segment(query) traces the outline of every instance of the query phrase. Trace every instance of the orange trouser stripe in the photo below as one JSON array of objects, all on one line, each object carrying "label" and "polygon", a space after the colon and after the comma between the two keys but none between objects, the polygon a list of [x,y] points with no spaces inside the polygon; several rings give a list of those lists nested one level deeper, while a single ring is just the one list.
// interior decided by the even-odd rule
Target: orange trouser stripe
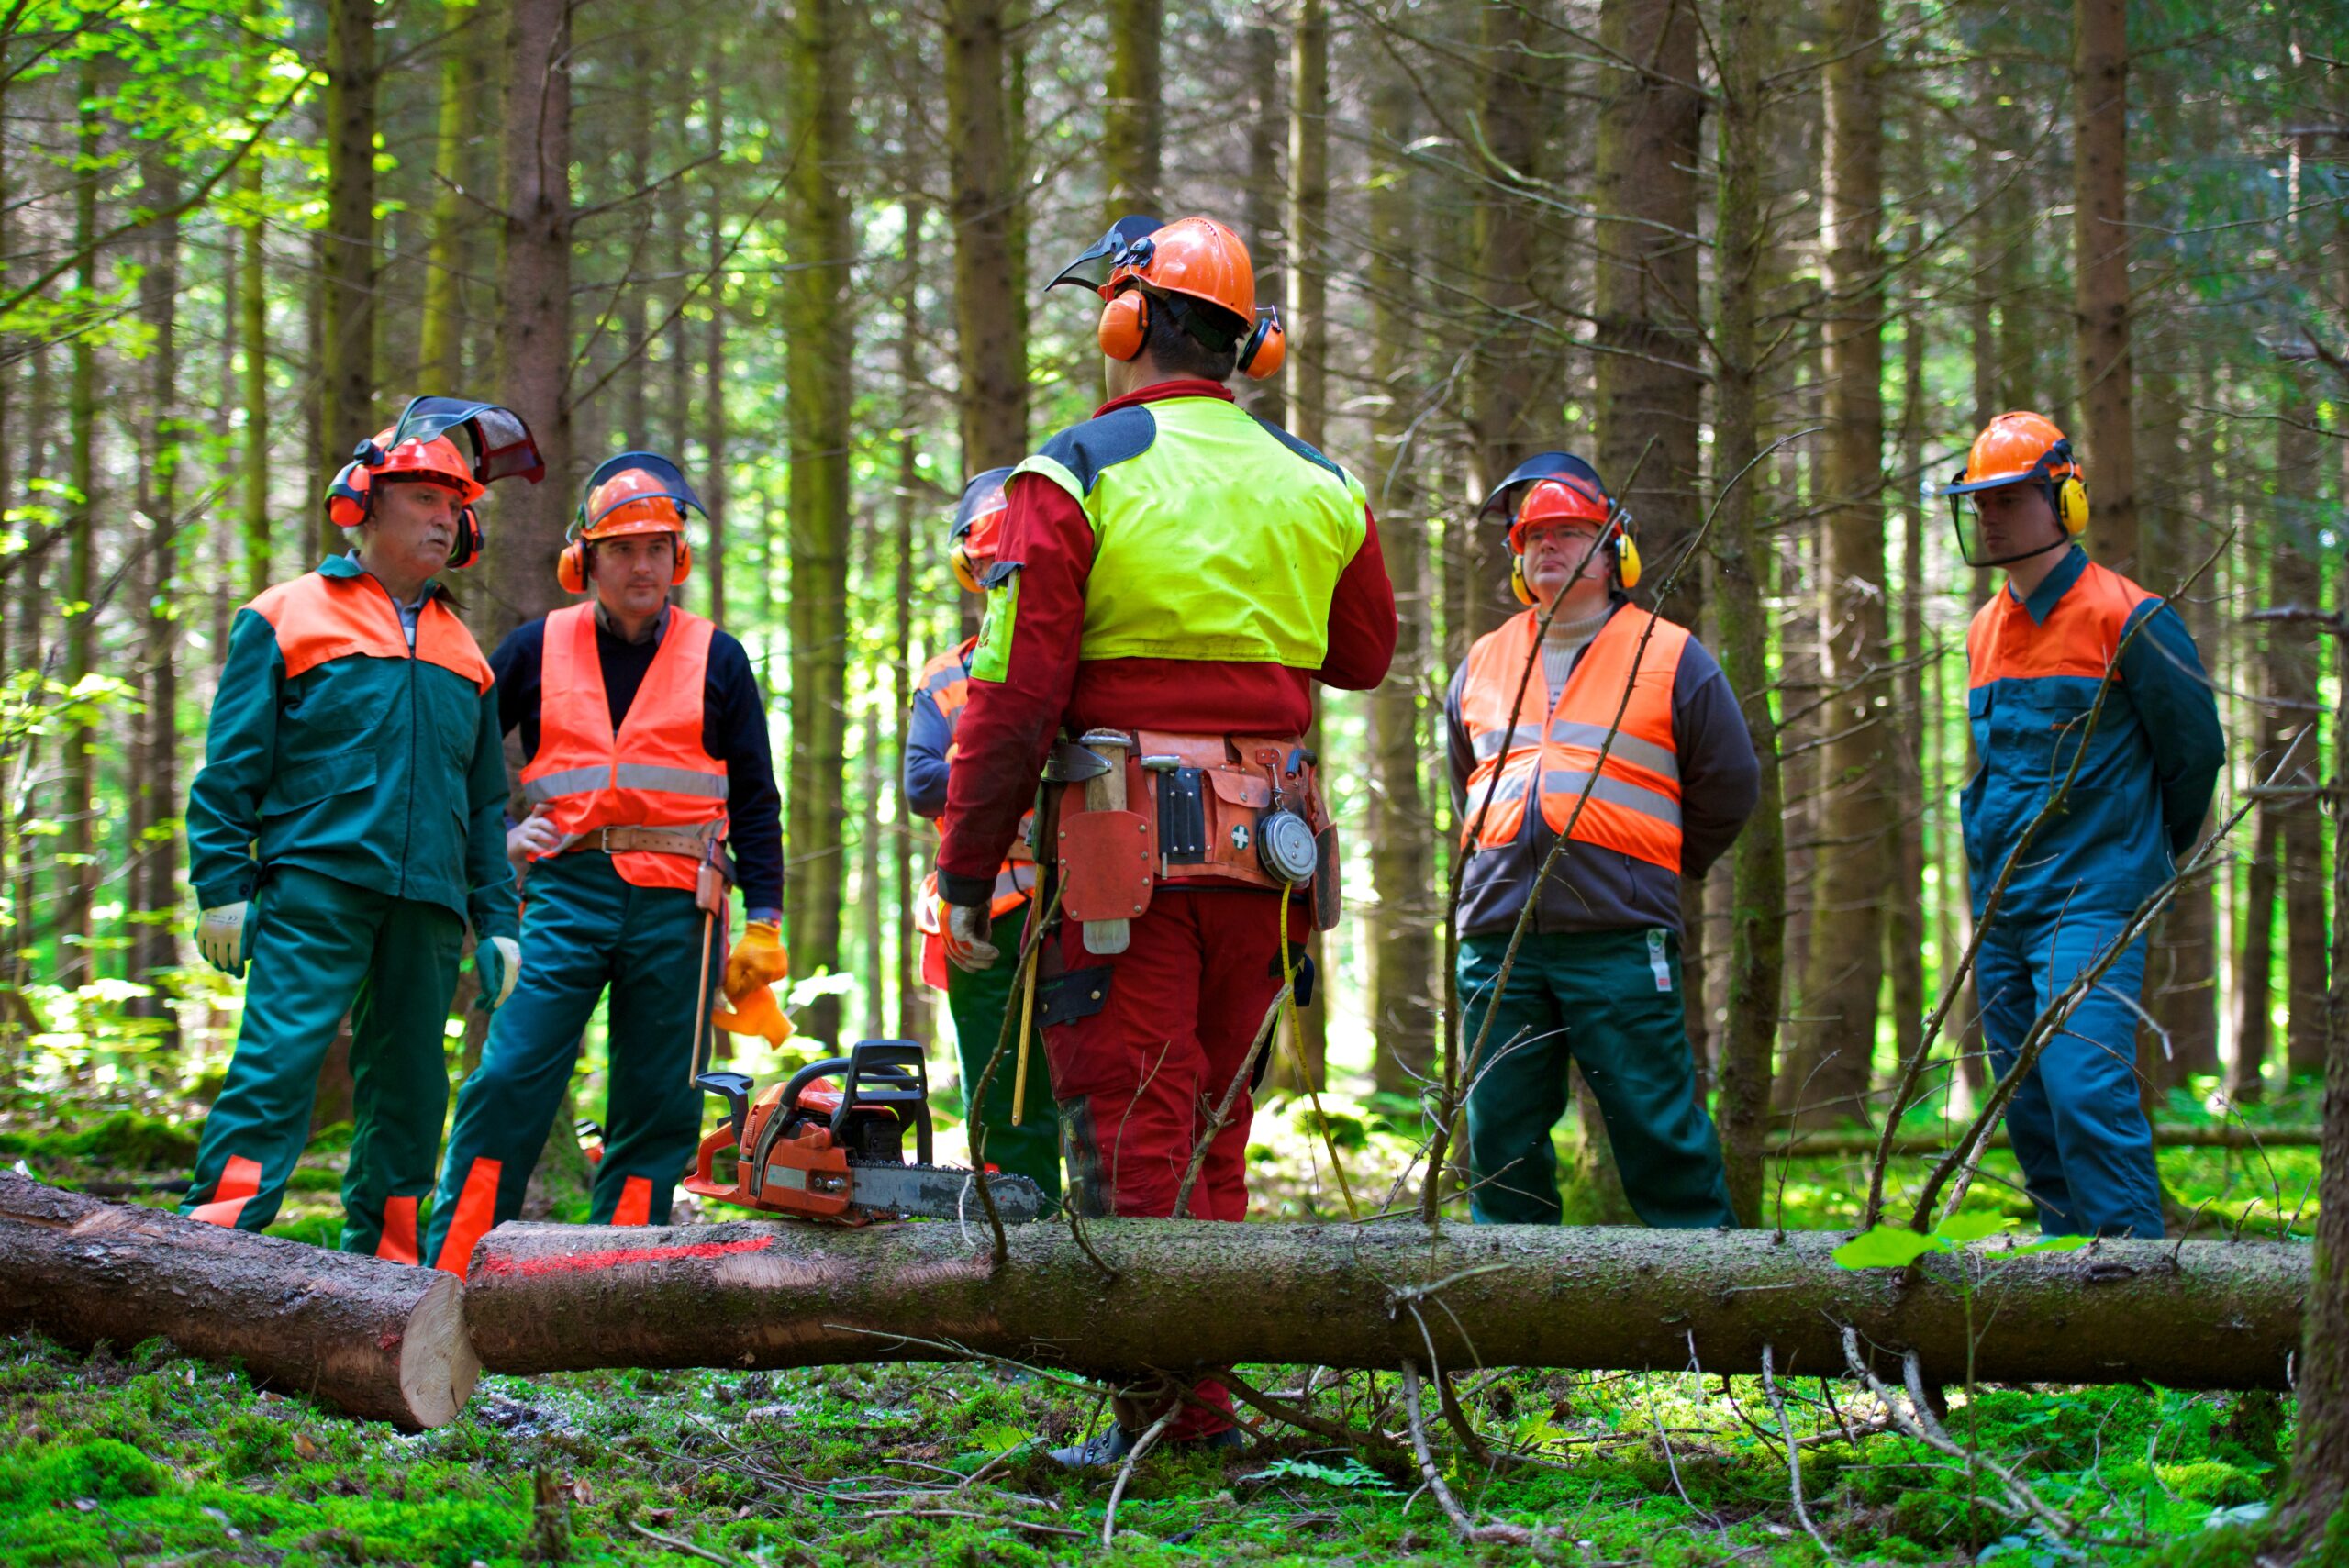
[{"label": "orange trouser stripe", "polygon": [[381,1233],[375,1257],[414,1266],[418,1262],[417,1220],[418,1199],[415,1196],[394,1196],[386,1200]]},{"label": "orange trouser stripe", "polygon": [[262,1168],[257,1161],[242,1156],[232,1156],[228,1161],[211,1200],[195,1208],[190,1217],[195,1219],[225,1227],[234,1228],[245,1204],[258,1193]]},{"label": "orange trouser stripe", "polygon": [[502,1161],[478,1156],[470,1168],[451,1224],[433,1266],[464,1279],[474,1245],[495,1224],[497,1192],[502,1171]]},{"label": "orange trouser stripe", "polygon": [[612,1223],[618,1226],[644,1226],[649,1223],[651,1184],[647,1177],[632,1175],[625,1179],[623,1190],[616,1207]]}]

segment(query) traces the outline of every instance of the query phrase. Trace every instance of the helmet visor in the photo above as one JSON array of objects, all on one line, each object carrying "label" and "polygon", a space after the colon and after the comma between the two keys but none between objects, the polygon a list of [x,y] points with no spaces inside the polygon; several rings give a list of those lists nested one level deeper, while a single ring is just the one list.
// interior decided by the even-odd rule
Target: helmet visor
[{"label": "helmet visor", "polygon": [[584,495],[592,498],[599,486],[617,474],[635,471],[650,474],[661,487],[655,491],[640,491],[619,497],[595,514],[588,514],[584,497],[575,528],[584,535],[619,507],[648,500],[667,499],[683,508],[688,507],[706,517],[708,513],[677,466],[666,457],[649,452],[629,451],[604,461],[588,477]]},{"label": "helmet visor", "polygon": [[950,535],[950,540],[958,541],[968,536],[981,515],[990,509],[999,510],[1005,508],[1004,489],[1014,470],[1009,465],[987,470],[973,477],[966,485],[958,503]]},{"label": "helmet visor", "polygon": [[1046,288],[1075,284],[1097,292],[1106,285],[1113,270],[1137,242],[1155,233],[1163,226],[1156,217],[1131,214],[1116,220],[1103,238],[1073,260],[1048,282]]},{"label": "helmet visor", "polygon": [[2044,496],[2048,487],[2042,480],[2009,476],[1967,484],[1962,472],[1942,492],[1951,509],[1952,525],[1962,559],[1971,569],[2001,566],[2033,558],[2071,543],[2070,537],[2054,516],[2051,497],[2048,523],[2053,538],[2033,529],[2015,530],[2002,517],[1986,528],[1980,501],[1985,493],[2023,488]]},{"label": "helmet visor", "polygon": [[544,463],[525,420],[512,410],[495,405],[440,396],[418,396],[407,404],[387,446],[392,449],[410,440],[425,442],[449,436],[471,464],[474,482],[485,487],[507,477],[520,477],[534,484],[544,477]]},{"label": "helmet visor", "polygon": [[1585,461],[1562,451],[1544,451],[1528,458],[1495,486],[1480,505],[1477,514],[1480,520],[1511,522],[1525,492],[1541,480],[1555,478],[1567,482],[1575,488],[1597,495],[1612,506],[1612,499],[1594,468]]}]

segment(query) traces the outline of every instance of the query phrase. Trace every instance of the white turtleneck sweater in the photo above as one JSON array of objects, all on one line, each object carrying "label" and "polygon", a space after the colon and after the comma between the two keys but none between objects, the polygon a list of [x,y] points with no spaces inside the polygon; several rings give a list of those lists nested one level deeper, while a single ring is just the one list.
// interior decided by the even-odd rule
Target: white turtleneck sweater
[{"label": "white turtleneck sweater", "polygon": [[1542,672],[1553,706],[1565,684],[1575,657],[1609,618],[1613,606],[1609,605],[1580,619],[1570,620],[1563,617],[1553,620],[1543,636],[1542,646]]}]

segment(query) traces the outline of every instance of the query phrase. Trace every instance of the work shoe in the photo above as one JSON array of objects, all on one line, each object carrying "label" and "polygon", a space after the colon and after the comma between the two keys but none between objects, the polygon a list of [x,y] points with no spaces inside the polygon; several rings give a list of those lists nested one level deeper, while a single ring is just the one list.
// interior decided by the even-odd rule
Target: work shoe
[{"label": "work shoe", "polygon": [[[1141,1439],[1114,1423],[1081,1443],[1052,1450],[1049,1455],[1053,1462],[1071,1470],[1104,1468],[1122,1462]],[[1243,1445],[1238,1428],[1230,1428],[1208,1437],[1179,1441],[1163,1441],[1155,1447],[1162,1451],[1169,1450],[1201,1451],[1240,1450]]]}]

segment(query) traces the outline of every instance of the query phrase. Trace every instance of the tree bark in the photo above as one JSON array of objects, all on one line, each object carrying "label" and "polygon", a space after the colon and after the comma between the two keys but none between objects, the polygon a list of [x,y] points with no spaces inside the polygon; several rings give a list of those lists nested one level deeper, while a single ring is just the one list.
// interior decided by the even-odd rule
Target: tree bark
[{"label": "tree bark", "polygon": [[[785,887],[791,947],[802,973],[839,969],[842,867],[840,854],[844,751],[851,405],[852,392],[852,213],[841,178],[853,154],[840,33],[847,13],[838,0],[802,0],[796,12],[793,66],[800,148],[788,178],[793,268],[786,284],[787,397],[790,417],[790,720],[787,850],[799,870]],[[811,1004],[804,1030],[817,1040],[837,1040],[841,1011],[836,995]]]},{"label": "tree bark", "polygon": [[572,411],[566,386],[573,348],[571,319],[571,0],[513,0],[507,12],[507,81],[501,203],[505,215],[505,252],[500,272],[502,373],[501,400],[529,421],[546,468],[546,480],[535,486],[507,485],[495,504],[485,645],[493,645],[518,625],[547,614],[561,602],[553,567],[562,545],[573,497]]},{"label": "tree bark", "polygon": [[[68,691],[76,690],[94,669],[95,639],[94,553],[97,481],[95,450],[97,407],[95,336],[86,331],[73,334],[68,401],[70,484],[72,489],[66,591],[66,655],[62,680]],[[58,898],[56,974],[69,988],[96,977],[90,942],[92,894],[99,874],[94,853],[95,727],[83,718],[67,729],[63,757],[62,851],[56,859]],[[99,62],[85,58],[78,76],[77,160],[81,175],[74,191],[75,291],[84,308],[95,309],[98,277],[95,224],[101,139]]]},{"label": "tree bark", "polygon": [[1129,213],[1147,213],[1163,217],[1162,168],[1163,125],[1162,67],[1164,0],[1109,0],[1110,57],[1105,87],[1102,164],[1108,204],[1104,226]]},{"label": "tree bark", "polygon": [[[272,566],[272,523],[269,502],[269,343],[267,306],[268,272],[262,206],[265,163],[257,148],[240,167],[240,193],[246,206],[240,215],[241,261],[238,270],[237,309],[244,356],[240,385],[244,417],[240,452],[242,567],[245,598],[256,597],[270,585]],[[249,5],[248,19],[258,17],[259,5]],[[225,639],[219,639],[215,651],[224,657]]]},{"label": "tree bark", "polygon": [[729,477],[729,425],[725,399],[727,321],[724,220],[726,195],[722,159],[725,148],[724,53],[722,35],[716,35],[709,53],[704,113],[708,130],[709,173],[707,178],[707,300],[709,313],[704,346],[702,409],[703,488],[700,493],[706,504],[706,577],[708,617],[722,628],[727,622],[727,539]]},{"label": "tree bark", "polygon": [[[2273,932],[2278,881],[2277,865],[2282,842],[2280,817],[2265,802],[2257,810],[2236,952],[2234,1055],[2229,1064],[2226,1096],[2237,1104],[2255,1104],[2264,1098],[2265,1079],[2272,1041]],[[2262,777],[2272,769],[2277,748],[2264,745],[2254,757],[2254,768]],[[2268,729],[2268,740],[2281,740],[2273,728]]]},{"label": "tree bark", "polygon": [[[2231,1123],[2204,1126],[2154,1125],[2152,1140],[2159,1148],[2245,1150],[2314,1147],[2321,1141],[2321,1129],[2307,1125],[2251,1126]],[[1790,1135],[1769,1143],[1767,1152],[1771,1158],[1872,1155],[1878,1146],[1879,1134],[1870,1131],[1831,1129]],[[1945,1138],[1924,1134],[1904,1134],[1896,1139],[1892,1152],[1902,1157],[1946,1152],[1957,1134]],[[1990,1147],[2009,1147],[2009,1134],[2003,1126],[1991,1134]]]},{"label": "tree bark", "polygon": [[[1907,1062],[1920,1045],[1926,1009],[1926,897],[1924,824],[1929,804],[1925,770],[1926,732],[1933,717],[1925,706],[1924,674],[1928,659],[1924,608],[1930,591],[1925,580],[1925,505],[1915,476],[1901,483],[1900,669],[1896,680],[1897,759],[1893,778],[1891,862],[1895,879],[1887,895],[1885,947],[1896,1062]],[[1920,477],[1923,470],[1926,339],[1926,301],[1915,297],[1902,323],[1902,393],[1898,442],[1900,473]],[[1922,173],[1911,167],[1910,188],[1921,190]],[[1887,1113],[1897,1117],[1908,1107],[1896,1106]]]},{"label": "tree bark", "polygon": [[[2314,795],[2262,804],[2279,817],[2286,931],[2285,973],[2288,1018],[2285,1051],[2287,1079],[2321,1079],[2325,1073],[2326,881],[2322,846],[2323,817]],[[2315,499],[2325,492],[2320,408],[2302,384],[2296,366],[2280,368],[2285,393],[2277,421],[2270,588],[2274,607],[2321,608],[2324,589],[2318,564],[2326,553],[2320,531],[2338,512]],[[2323,644],[2304,627],[2289,625],[2267,628],[2268,689],[2288,731],[2298,731],[2321,711],[2319,678]],[[2309,789],[2322,783],[2322,760],[2318,733],[2311,729],[2295,752],[2296,766],[2277,783]]]},{"label": "tree bark", "polygon": [[919,344],[922,238],[929,210],[924,204],[908,196],[902,207],[906,246],[905,272],[901,282],[896,362],[896,478],[894,499],[896,604],[892,653],[892,711],[897,717],[891,749],[895,821],[890,840],[894,883],[896,1012],[891,1039],[925,1040],[931,1037],[928,986],[918,978],[920,941],[914,921],[922,873],[920,862],[931,839],[927,824],[914,816],[905,792],[907,740],[914,674],[911,649],[914,609],[917,497],[923,488],[918,441],[923,364]]},{"label": "tree bark", "polygon": [[1892,795],[1887,776],[1895,727],[1889,722],[1882,480],[1882,57],[1879,0],[1839,0],[1831,14],[1825,95],[1822,228],[1827,439],[1822,481],[1826,497],[1822,643],[1821,829],[1814,858],[1811,925],[1794,1039],[1778,1085],[1781,1106],[1806,1127],[1866,1115],[1883,959],[1882,921],[1893,875]]},{"label": "tree bark", "polygon": [[[1522,460],[1555,438],[1548,409],[1562,355],[1532,329],[1529,321],[1541,308],[1534,285],[1542,260],[1531,201],[1513,187],[1515,179],[1542,177],[1548,112],[1532,63],[1553,39],[1536,4],[1482,6],[1476,89],[1487,156],[1479,169],[1470,227],[1471,287],[1488,320],[1508,325],[1475,333],[1468,358],[1464,416],[1471,447],[1470,488],[1479,499]],[[1503,530],[1472,518],[1463,524],[1460,566],[1464,592],[1457,634],[1468,639],[1491,630],[1520,608],[1509,591],[1508,558]]]},{"label": "tree bark", "polygon": [[1777,727],[1771,706],[1770,614],[1765,603],[1769,546],[1760,528],[1759,475],[1746,473],[1759,452],[1759,295],[1768,239],[1764,202],[1765,162],[1763,82],[1776,31],[1767,0],[1728,0],[1721,16],[1718,230],[1720,278],[1715,405],[1713,603],[1720,632],[1720,656],[1725,676],[1739,698],[1761,768],[1759,802],[1732,851],[1730,962],[1724,1030],[1718,1053],[1719,1123],[1733,1208],[1744,1225],[1759,1224],[1765,1175],[1763,1156],[1783,980],[1786,868]]},{"label": "tree bark", "polygon": [[[375,278],[375,175],[376,93],[379,76],[374,40],[375,0],[328,0],[325,120],[328,162],[328,210],[320,239],[322,335],[319,373],[322,474],[330,477],[350,456],[352,445],[375,431],[373,359]],[[318,527],[327,551],[347,548],[340,528],[322,517]]]},{"label": "tree bark", "polygon": [[[1839,1325],[1850,1324],[1887,1357],[1914,1349],[1931,1378],[2078,1383],[2154,1381],[2170,1387],[2282,1388],[2300,1340],[2308,1249],[2272,1243],[2104,1241],[2092,1252],[1929,1257],[1914,1270],[1841,1270],[1828,1257],[1841,1236],[1816,1232],[1684,1232],[1518,1227],[1341,1226],[1094,1219],[1084,1228],[1092,1251],[1118,1273],[1107,1279],[1063,1226],[1015,1226],[1000,1270],[948,1223],[838,1230],[753,1221],[686,1228],[499,1226],[475,1250],[464,1297],[466,1327],[487,1371],[520,1374],[610,1365],[761,1367],[958,1359],[971,1351],[1036,1360],[1104,1374],[1259,1362],[1386,1368],[1433,1345],[1442,1363],[1624,1369],[1753,1373],[1767,1342],[1781,1366],[1831,1376],[1843,1368]],[[1954,1284],[1973,1274],[1971,1311]]]},{"label": "tree bark", "polygon": [[[462,332],[463,181],[473,100],[477,89],[473,78],[474,35],[486,25],[477,13],[478,0],[444,0],[441,24],[451,34],[443,40],[433,163],[435,185],[429,215],[429,234],[419,354],[421,373],[434,392],[456,396],[462,373]],[[646,95],[637,94],[631,100],[640,104]]]},{"label": "tree bark", "polygon": [[2075,263],[2078,372],[2086,418],[2083,461],[2094,487],[2096,554],[2100,562],[2125,574],[2134,574],[2139,552],[2132,416],[2129,260],[2127,111],[2128,44],[2126,0],[2075,0]]},{"label": "tree bark", "polygon": [[1005,295],[1028,286],[1012,259],[1013,205],[1025,175],[1012,156],[1006,89],[1007,11],[1006,0],[951,0],[946,10],[947,149],[952,194],[948,211],[954,235],[954,300],[959,384],[958,413],[964,476],[1020,461],[1028,452],[1029,393],[1024,315],[1004,308]]},{"label": "tree bark", "polygon": [[1432,1069],[1439,1026],[1431,989],[1433,950],[1434,824],[1420,784],[1419,701],[1429,651],[1430,607],[1426,578],[1426,532],[1411,442],[1418,328],[1414,233],[1419,209],[1405,149],[1412,137],[1413,102],[1408,83],[1390,67],[1372,85],[1368,283],[1371,319],[1372,443],[1375,479],[1370,493],[1397,607],[1398,640],[1389,673],[1369,700],[1373,780],[1369,825],[1374,905],[1369,922],[1373,962],[1373,1083],[1379,1092],[1411,1096]]},{"label": "tree bark", "polygon": [[0,1172],[0,1320],[11,1333],[35,1329],[78,1349],[106,1340],[124,1349],[160,1335],[191,1356],[240,1362],[256,1383],[323,1399],[351,1415],[414,1430],[447,1425],[466,1403],[480,1370],[462,1320],[462,1287],[452,1275],[206,1224],[161,1210],[111,1204]]},{"label": "tree bark", "polygon": [[[180,281],[180,222],[176,216],[162,216],[148,230],[148,270],[140,281],[141,317],[152,335],[140,484],[148,547],[143,567],[142,654],[146,710],[138,719],[143,764],[132,811],[129,979],[153,989],[129,1010],[161,1024],[161,1043],[175,1053],[180,1043],[177,1018],[165,992],[165,973],[180,963],[174,922],[180,899],[177,654],[178,473],[182,453],[178,397],[177,302]],[[179,202],[177,175],[158,148],[143,158],[144,200],[167,215]]]},{"label": "tree bark", "polygon": [[[1286,190],[1280,161],[1287,109],[1280,77],[1281,42],[1275,28],[1258,19],[1245,28],[1247,72],[1251,103],[1247,132],[1248,173],[1241,201],[1241,233],[1250,251],[1260,299],[1281,298],[1286,289],[1286,272],[1280,243],[1285,233],[1284,211]],[[1285,378],[1275,375],[1241,389],[1253,412],[1273,423],[1286,425],[1287,414]]]}]

